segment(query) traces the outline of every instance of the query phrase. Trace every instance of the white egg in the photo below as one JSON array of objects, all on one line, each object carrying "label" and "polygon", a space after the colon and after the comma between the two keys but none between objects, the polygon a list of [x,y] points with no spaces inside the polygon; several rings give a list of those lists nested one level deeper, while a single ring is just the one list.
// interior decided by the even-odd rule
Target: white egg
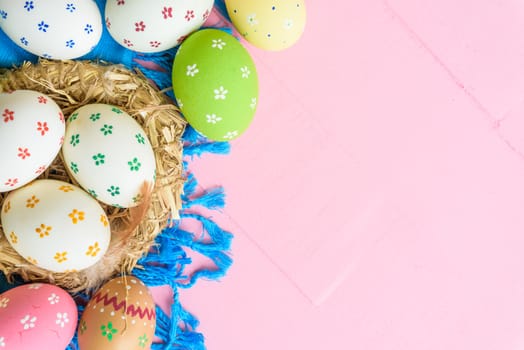
[{"label": "white egg", "polygon": [[128,49],[140,52],[160,52],[174,47],[182,42],[187,35],[200,28],[211,12],[214,2],[213,0],[153,0],[149,1],[135,0],[108,0],[105,7],[106,24],[109,32],[116,41]]},{"label": "white egg", "polygon": [[80,188],[71,184],[61,181],[45,179],[35,181],[10,193],[5,199],[2,208],[1,217],[4,234],[13,248],[28,261],[42,268],[57,272],[80,270],[91,266],[100,260],[108,248],[110,240],[110,229],[107,216],[99,203]]},{"label": "white egg", "polygon": [[35,91],[25,90],[17,90],[11,93],[0,93],[0,146],[2,150],[2,164],[0,168],[0,193],[18,188],[34,179],[48,167],[57,155],[63,140],[65,129],[64,117],[59,107],[50,97]]},{"label": "white egg", "polygon": [[71,174],[85,190],[100,201],[109,205],[126,208],[138,205],[141,199],[141,191],[144,183],[154,185],[156,168],[154,152],[148,138],[141,126],[128,114],[115,106],[104,104],[89,104],[79,108],[68,118],[65,136],[65,140],[62,150],[64,160]]},{"label": "white egg", "polygon": [[47,58],[60,59],[73,59],[89,53],[100,40],[103,29],[101,14],[95,2],[91,0],[60,0],[48,1],[0,0],[0,27],[12,41],[22,48],[36,55]]}]

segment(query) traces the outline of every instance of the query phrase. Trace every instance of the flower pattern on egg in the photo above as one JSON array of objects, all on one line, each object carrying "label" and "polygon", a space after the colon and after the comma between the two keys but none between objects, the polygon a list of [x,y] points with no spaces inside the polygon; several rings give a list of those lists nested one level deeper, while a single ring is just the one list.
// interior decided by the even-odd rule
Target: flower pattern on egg
[{"label": "flower pattern on egg", "polygon": [[103,337],[107,337],[108,341],[110,341],[111,342],[113,338],[113,335],[118,333],[118,329],[114,328],[112,322],[108,322],[107,325],[103,325],[100,327],[101,333]]},{"label": "flower pattern on egg", "polygon": [[45,135],[49,130],[49,128],[47,122],[42,122],[38,121],[37,124],[37,132],[39,132],[41,136],[45,136]]},{"label": "flower pattern on egg", "polygon": [[50,235],[51,230],[52,232],[52,227],[42,223],[39,227],[35,228],[35,232],[39,235],[40,238],[44,238]]},{"label": "flower pattern on egg", "polygon": [[28,148],[20,147],[18,149],[18,157],[22,159],[23,160],[30,157],[31,155]]},{"label": "flower pattern on egg", "polygon": [[194,65],[189,65],[187,66],[187,70],[186,75],[189,76],[194,77],[199,71],[198,67],[197,69],[197,64],[192,64]]},{"label": "flower pattern on egg", "polygon": [[212,48],[219,48],[217,49],[222,50],[226,45],[226,43],[221,39],[212,39]]},{"label": "flower pattern on egg", "polygon": [[18,236],[13,232],[11,232],[9,236],[12,244],[17,244],[18,242]]},{"label": "flower pattern on egg", "polygon": [[79,328],[80,334],[83,334],[87,329],[87,325],[85,321],[85,320],[82,319],[80,322],[80,326]]},{"label": "flower pattern on egg", "polygon": [[215,114],[207,114],[206,116],[206,120],[208,123],[215,124],[221,121],[223,119]]},{"label": "flower pattern on egg", "polygon": [[6,297],[2,297],[4,298],[0,299],[0,308],[7,308],[8,304],[9,306],[10,299]]},{"label": "flower pattern on egg", "polygon": [[95,257],[97,256],[101,249],[100,250],[99,244],[100,243],[96,242],[94,244],[89,246],[87,252],[86,250],[86,255],[88,256]]},{"label": "flower pattern on egg", "polygon": [[14,121],[15,113],[16,112],[7,108],[5,108],[2,114],[3,119],[4,123],[7,123],[11,121]]},{"label": "flower pattern on egg", "polygon": [[11,207],[11,203],[10,201],[6,201],[5,205],[4,206],[4,213],[8,213],[10,211]]},{"label": "flower pattern on egg", "polygon": [[224,136],[224,139],[229,140],[230,140],[238,136],[239,134],[237,130],[233,130],[235,131],[231,131],[227,132]]},{"label": "flower pattern on egg", "polygon": [[257,104],[257,98],[252,98],[251,101],[250,107],[251,109],[255,109],[255,108]]},{"label": "flower pattern on egg", "polygon": [[162,10],[162,14],[164,19],[172,18],[173,16],[172,10],[173,11],[172,7],[166,7],[164,6]]},{"label": "flower pattern on egg", "polygon": [[13,187],[18,184],[19,181],[18,178],[9,178],[4,184],[7,186]]},{"label": "flower pattern on egg", "polygon": [[253,26],[259,23],[255,13],[254,13],[247,16],[247,21],[250,26]]},{"label": "flower pattern on egg", "polygon": [[34,328],[36,324],[37,318],[36,316],[31,316],[30,314],[26,314],[20,321],[21,325],[22,323],[23,329],[24,330],[28,330]]},{"label": "flower pattern on egg", "polygon": [[146,334],[142,334],[144,335],[140,336],[138,340],[139,340],[139,346],[145,348],[146,344],[148,344],[148,339]]},{"label": "flower pattern on egg", "polygon": [[77,209],[73,209],[71,213],[68,214],[68,216],[71,220],[73,224],[77,224],[81,221],[85,220],[85,212],[81,211]]},{"label": "flower pattern on egg", "polygon": [[26,208],[35,208],[36,204],[37,204],[41,201],[34,195],[33,195],[28,199],[26,201]]},{"label": "flower pattern on egg", "polygon": [[109,225],[108,220],[106,215],[102,214],[101,214],[100,218],[100,222],[102,223],[104,227],[107,227]]},{"label": "flower pattern on egg", "polygon": [[63,192],[65,192],[65,193],[74,191],[74,188],[72,186],[68,185],[63,185],[58,188],[58,189]]},{"label": "flower pattern on egg", "polygon": [[215,100],[225,100],[227,96],[228,90],[226,89],[222,86],[221,85],[218,89],[214,89],[214,96]]},{"label": "flower pattern on egg", "polygon": [[62,328],[64,328],[67,323],[69,323],[68,313],[57,313],[56,316],[57,316],[56,323],[58,325]]},{"label": "flower pattern on egg", "polygon": [[60,297],[58,296],[54,293],[52,293],[48,298],[49,303],[52,305],[58,304],[60,300]]},{"label": "flower pattern on egg", "polygon": [[248,67],[246,66],[242,67],[241,68],[242,78],[249,78],[249,77],[251,73]]},{"label": "flower pattern on egg", "polygon": [[58,264],[62,263],[68,260],[67,256],[67,252],[65,251],[63,252],[56,252],[56,253],[53,258],[55,259]]},{"label": "flower pattern on egg", "polygon": [[[175,69],[178,65],[174,64],[174,87],[179,107],[188,119],[189,124],[204,136],[217,141],[227,141],[239,136],[245,129],[251,118],[254,108],[249,109],[252,93],[248,92],[248,88],[256,94],[257,88],[257,73],[253,63],[247,52],[239,53],[245,49],[237,46],[237,42],[232,40],[228,35],[211,29],[207,29],[198,32],[188,39],[186,46],[182,45],[175,59],[179,64],[180,70]],[[188,50],[198,47],[202,52],[215,57],[215,61],[236,59],[235,55],[239,55],[238,62],[229,62],[234,70],[229,76],[215,75],[205,60],[200,60],[198,55],[180,54],[181,51]],[[206,92],[202,95],[207,101],[200,106],[194,106],[184,107],[180,102],[190,96],[189,90],[199,88]],[[192,79],[191,69],[193,66],[198,67],[200,79]],[[251,20],[256,21],[258,17],[254,16]],[[237,118],[237,114],[243,117]],[[213,115],[217,116],[217,120]]]}]

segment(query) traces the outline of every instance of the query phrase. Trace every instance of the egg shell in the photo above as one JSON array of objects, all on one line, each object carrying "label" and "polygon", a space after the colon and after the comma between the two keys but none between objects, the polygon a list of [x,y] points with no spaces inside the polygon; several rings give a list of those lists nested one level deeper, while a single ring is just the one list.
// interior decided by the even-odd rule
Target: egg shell
[{"label": "egg shell", "polygon": [[266,50],[274,51],[286,49],[296,43],[302,35],[305,27],[306,19],[306,13],[305,2],[301,0],[292,1],[288,0],[260,0],[256,1],[234,0],[225,0],[227,11],[233,24],[240,34],[250,43],[259,48]]},{"label": "egg shell", "polygon": [[128,114],[117,107],[105,104],[90,104],[78,108],[68,119],[66,128],[65,141],[62,151],[64,159],[71,174],[85,190],[100,201],[109,205],[126,208],[135,206],[140,203],[141,189],[144,183],[154,184],[156,167],[154,152],[148,138],[139,124]]},{"label": "egg shell", "polygon": [[61,350],[65,349],[73,337],[77,326],[77,308],[75,302],[68,293],[56,286],[48,284],[33,283],[19,286],[0,294],[0,342],[0,348],[4,349],[29,350],[39,349],[54,350]]},{"label": "egg shell", "polygon": [[173,87],[177,102],[184,116],[193,127],[207,138],[218,141],[226,141],[234,139],[243,133],[251,123],[256,110],[258,95],[258,78],[256,68],[250,55],[237,39],[224,31],[213,29],[203,29],[189,36],[180,47],[175,58],[173,66]]},{"label": "egg shell", "polygon": [[101,14],[95,2],[91,0],[64,0],[44,1],[0,0],[0,27],[12,41],[22,48],[34,54],[45,58],[60,59],[74,59],[90,52],[99,41],[103,30]]},{"label": "egg shell", "polygon": [[108,350],[141,350],[150,348],[154,335],[156,323],[155,303],[147,287],[137,278],[133,276],[123,276],[112,279],[101,287],[88,303],[79,323],[78,330],[78,342],[81,350],[97,350],[101,349]]},{"label": "egg shell", "polygon": [[214,0],[152,0],[148,1],[136,0],[108,0],[105,7],[106,25],[111,36],[119,43],[128,49],[140,52],[158,52],[170,49],[181,43],[187,35],[200,28],[211,12]]},{"label": "egg shell", "polygon": [[2,206],[1,219],[5,236],[12,247],[23,257],[30,262],[40,267],[54,272],[77,271],[91,266],[100,260],[108,248],[110,240],[110,228],[107,217],[99,203],[79,187],[62,181],[43,179],[36,180],[25,186],[9,193]]},{"label": "egg shell", "polygon": [[0,193],[21,187],[37,177],[48,167],[57,155],[62,144],[65,130],[64,117],[59,106],[47,95],[32,90],[16,90],[10,93],[0,93],[0,113],[2,113],[0,121],[0,146],[2,150],[2,163],[0,167]]}]

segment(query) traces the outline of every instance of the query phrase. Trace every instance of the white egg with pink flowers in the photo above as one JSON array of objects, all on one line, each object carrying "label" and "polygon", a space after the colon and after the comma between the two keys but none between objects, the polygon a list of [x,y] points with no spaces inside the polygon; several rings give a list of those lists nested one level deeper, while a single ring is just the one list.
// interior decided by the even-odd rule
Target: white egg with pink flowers
[{"label": "white egg with pink flowers", "polygon": [[149,1],[137,0],[108,0],[105,7],[106,27],[113,38],[121,45],[131,50],[139,52],[159,52],[170,49],[180,44],[187,36],[201,27],[211,13],[214,4],[214,0],[153,0]]},{"label": "white egg with pink flowers", "polygon": [[24,185],[36,178],[47,169],[57,155],[63,142],[65,131],[65,123],[64,116],[59,106],[48,96],[39,92],[30,90],[16,90],[10,93],[0,93],[0,147],[2,151],[2,163],[0,167],[0,192],[11,191]]}]

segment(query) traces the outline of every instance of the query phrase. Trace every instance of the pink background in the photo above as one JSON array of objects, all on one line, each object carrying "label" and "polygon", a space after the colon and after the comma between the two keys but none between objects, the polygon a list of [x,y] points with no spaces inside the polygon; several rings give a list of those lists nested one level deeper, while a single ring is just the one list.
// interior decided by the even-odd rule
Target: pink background
[{"label": "pink background", "polygon": [[230,156],[206,156],[192,165],[203,186],[224,185],[229,205],[217,219],[235,234],[233,249],[234,266],[220,283],[203,281],[181,295],[184,305],[199,318],[208,349],[386,349],[391,350],[524,349],[524,6],[521,0],[488,1],[468,0],[338,0],[307,2],[308,24],[300,43],[283,52],[265,52],[246,44],[256,63],[260,80],[260,105],[249,132],[233,142]]}]

